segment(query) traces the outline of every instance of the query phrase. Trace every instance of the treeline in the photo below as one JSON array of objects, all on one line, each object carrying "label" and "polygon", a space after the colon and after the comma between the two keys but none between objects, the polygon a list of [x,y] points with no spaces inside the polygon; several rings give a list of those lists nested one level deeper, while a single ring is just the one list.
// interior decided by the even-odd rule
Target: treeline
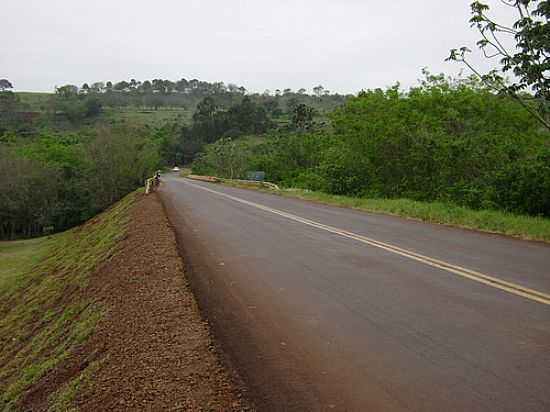
[{"label": "treeline", "polygon": [[428,74],[420,86],[404,91],[397,87],[364,91],[331,114],[332,127],[306,132],[282,132],[260,144],[251,144],[244,141],[226,139],[208,147],[192,169],[198,173],[245,177],[248,170],[264,170],[268,179],[284,185],[345,195],[390,198],[402,197],[417,200],[450,202],[474,208],[492,208],[533,215],[550,216],[550,135],[520,106],[508,97],[495,94],[474,79],[458,80]]},{"label": "treeline", "polygon": [[92,97],[100,101],[103,106],[120,107],[132,106],[150,108],[156,110],[162,107],[182,107],[193,111],[198,103],[206,97],[213,97],[220,107],[227,108],[237,103],[246,95],[259,105],[269,101],[283,108],[295,101],[313,106],[318,110],[331,111],[346,101],[351,96],[332,93],[321,85],[313,87],[309,95],[304,87],[294,91],[290,88],[270,90],[266,90],[262,93],[249,93],[245,87],[230,83],[201,81],[196,79],[188,80],[184,78],[177,81],[173,81],[165,79],[157,79],[141,81],[134,79],[121,81],[114,83],[110,81],[104,82],[85,83],[80,87],[69,84],[56,88],[56,95],[61,98],[70,99],[78,96],[82,98]]},{"label": "treeline", "polygon": [[284,112],[275,100],[265,100],[261,103],[257,103],[248,96],[244,96],[240,101],[225,109],[219,106],[214,98],[206,97],[198,105],[192,119],[192,124],[184,126],[180,129],[175,129],[168,125],[160,130],[158,134],[162,136],[161,152],[166,164],[170,163],[169,159],[173,159],[173,164],[189,164],[195,160],[198,153],[202,151],[205,145],[214,143],[222,139],[235,138],[247,135],[261,135],[274,130],[306,130],[313,127],[317,112],[311,107],[297,101],[291,101]]},{"label": "treeline", "polygon": [[138,130],[126,128],[98,128],[78,133],[42,131],[35,135],[22,137],[5,132],[0,139],[0,174],[3,184],[0,194],[0,239],[37,236],[49,231],[60,231],[83,222],[109,206],[126,194],[143,184],[145,177],[150,176],[158,165],[159,159],[158,148],[159,142]]}]

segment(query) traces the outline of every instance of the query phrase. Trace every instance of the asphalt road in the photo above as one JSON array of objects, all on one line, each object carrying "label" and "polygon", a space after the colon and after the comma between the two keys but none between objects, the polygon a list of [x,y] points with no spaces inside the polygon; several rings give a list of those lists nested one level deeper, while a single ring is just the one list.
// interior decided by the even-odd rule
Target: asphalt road
[{"label": "asphalt road", "polygon": [[209,321],[262,411],[550,411],[550,245],[334,207],[168,176],[164,177],[160,193],[184,254],[191,284]]}]

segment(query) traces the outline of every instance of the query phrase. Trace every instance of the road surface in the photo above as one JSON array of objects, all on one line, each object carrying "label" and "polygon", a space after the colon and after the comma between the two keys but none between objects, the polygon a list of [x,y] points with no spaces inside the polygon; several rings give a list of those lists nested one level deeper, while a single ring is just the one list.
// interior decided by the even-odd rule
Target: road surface
[{"label": "road surface", "polygon": [[192,288],[231,361],[236,365],[261,411],[550,411],[550,245],[323,205],[251,191],[168,176],[164,178],[160,194],[185,256]]}]

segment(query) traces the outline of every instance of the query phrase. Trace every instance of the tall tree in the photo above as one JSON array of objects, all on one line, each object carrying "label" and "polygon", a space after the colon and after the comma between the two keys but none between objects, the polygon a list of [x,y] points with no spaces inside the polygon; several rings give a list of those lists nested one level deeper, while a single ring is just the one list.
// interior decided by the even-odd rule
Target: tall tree
[{"label": "tall tree", "polygon": [[321,96],[324,90],[324,87],[322,85],[318,85],[313,88],[313,91],[316,96],[319,97]]},{"label": "tall tree", "polygon": [[130,83],[129,83],[126,81],[122,81],[118,82],[113,86],[114,90],[121,91],[125,91],[130,88]]},{"label": "tall tree", "polygon": [[298,104],[294,109],[291,118],[291,124],[293,128],[300,130],[306,130],[312,128],[314,124],[313,119],[314,119],[315,111],[313,108],[308,106],[304,104]]},{"label": "tall tree", "polygon": [[141,85],[140,90],[141,91],[146,94],[148,94],[152,92],[152,85],[150,81],[149,80],[145,80]]},{"label": "tall tree", "polygon": [[[501,0],[502,6],[514,9],[517,14],[517,20],[511,27],[501,24],[489,16],[489,6],[481,1],[475,1],[470,5],[472,16],[470,20],[471,25],[479,31],[481,37],[477,44],[487,59],[499,58],[500,72],[504,74],[511,71],[517,80],[510,84],[506,83],[501,74],[496,70],[484,75],[472,65],[467,57],[471,50],[466,46],[456,49],[452,49],[447,60],[459,61],[463,63],[488,85],[498,92],[509,95],[517,101],[550,131],[550,0]],[[515,43],[515,52],[506,47],[506,37],[512,38]],[[532,91],[536,100],[536,108],[532,107],[527,91]]]},{"label": "tall tree", "polygon": [[77,95],[78,93],[78,86],[68,84],[63,86],[56,88],[56,94],[60,97],[65,98],[69,98]]},{"label": "tall tree", "polygon": [[2,91],[2,92],[8,89],[12,89],[13,87],[12,83],[9,80],[5,79],[0,79],[0,91]]},{"label": "tall tree", "polygon": [[217,107],[215,101],[211,97],[207,96],[197,105],[197,109],[193,116],[194,121],[199,121],[208,119],[212,117],[216,111]]},{"label": "tall tree", "polygon": [[99,82],[93,82],[90,88],[91,90],[97,93],[101,92],[105,89],[105,85],[104,82],[99,81]]}]

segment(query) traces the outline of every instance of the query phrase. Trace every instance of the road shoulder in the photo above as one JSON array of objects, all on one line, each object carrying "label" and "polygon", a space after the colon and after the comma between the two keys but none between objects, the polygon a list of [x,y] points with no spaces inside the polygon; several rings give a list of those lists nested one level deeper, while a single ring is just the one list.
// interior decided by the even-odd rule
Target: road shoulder
[{"label": "road shoulder", "polygon": [[182,260],[177,250],[175,235],[167,220],[162,205],[155,194],[139,200],[133,208],[127,237],[121,242],[121,251],[97,271],[90,283],[87,292],[108,309],[90,337],[60,365],[52,370],[28,391],[21,405],[23,410],[43,410],[48,409],[52,393],[57,393],[57,399],[67,398],[67,406],[81,411],[126,410],[214,410],[235,411],[252,410],[240,379],[223,358],[212,338],[208,324],[203,320],[184,273]]}]

